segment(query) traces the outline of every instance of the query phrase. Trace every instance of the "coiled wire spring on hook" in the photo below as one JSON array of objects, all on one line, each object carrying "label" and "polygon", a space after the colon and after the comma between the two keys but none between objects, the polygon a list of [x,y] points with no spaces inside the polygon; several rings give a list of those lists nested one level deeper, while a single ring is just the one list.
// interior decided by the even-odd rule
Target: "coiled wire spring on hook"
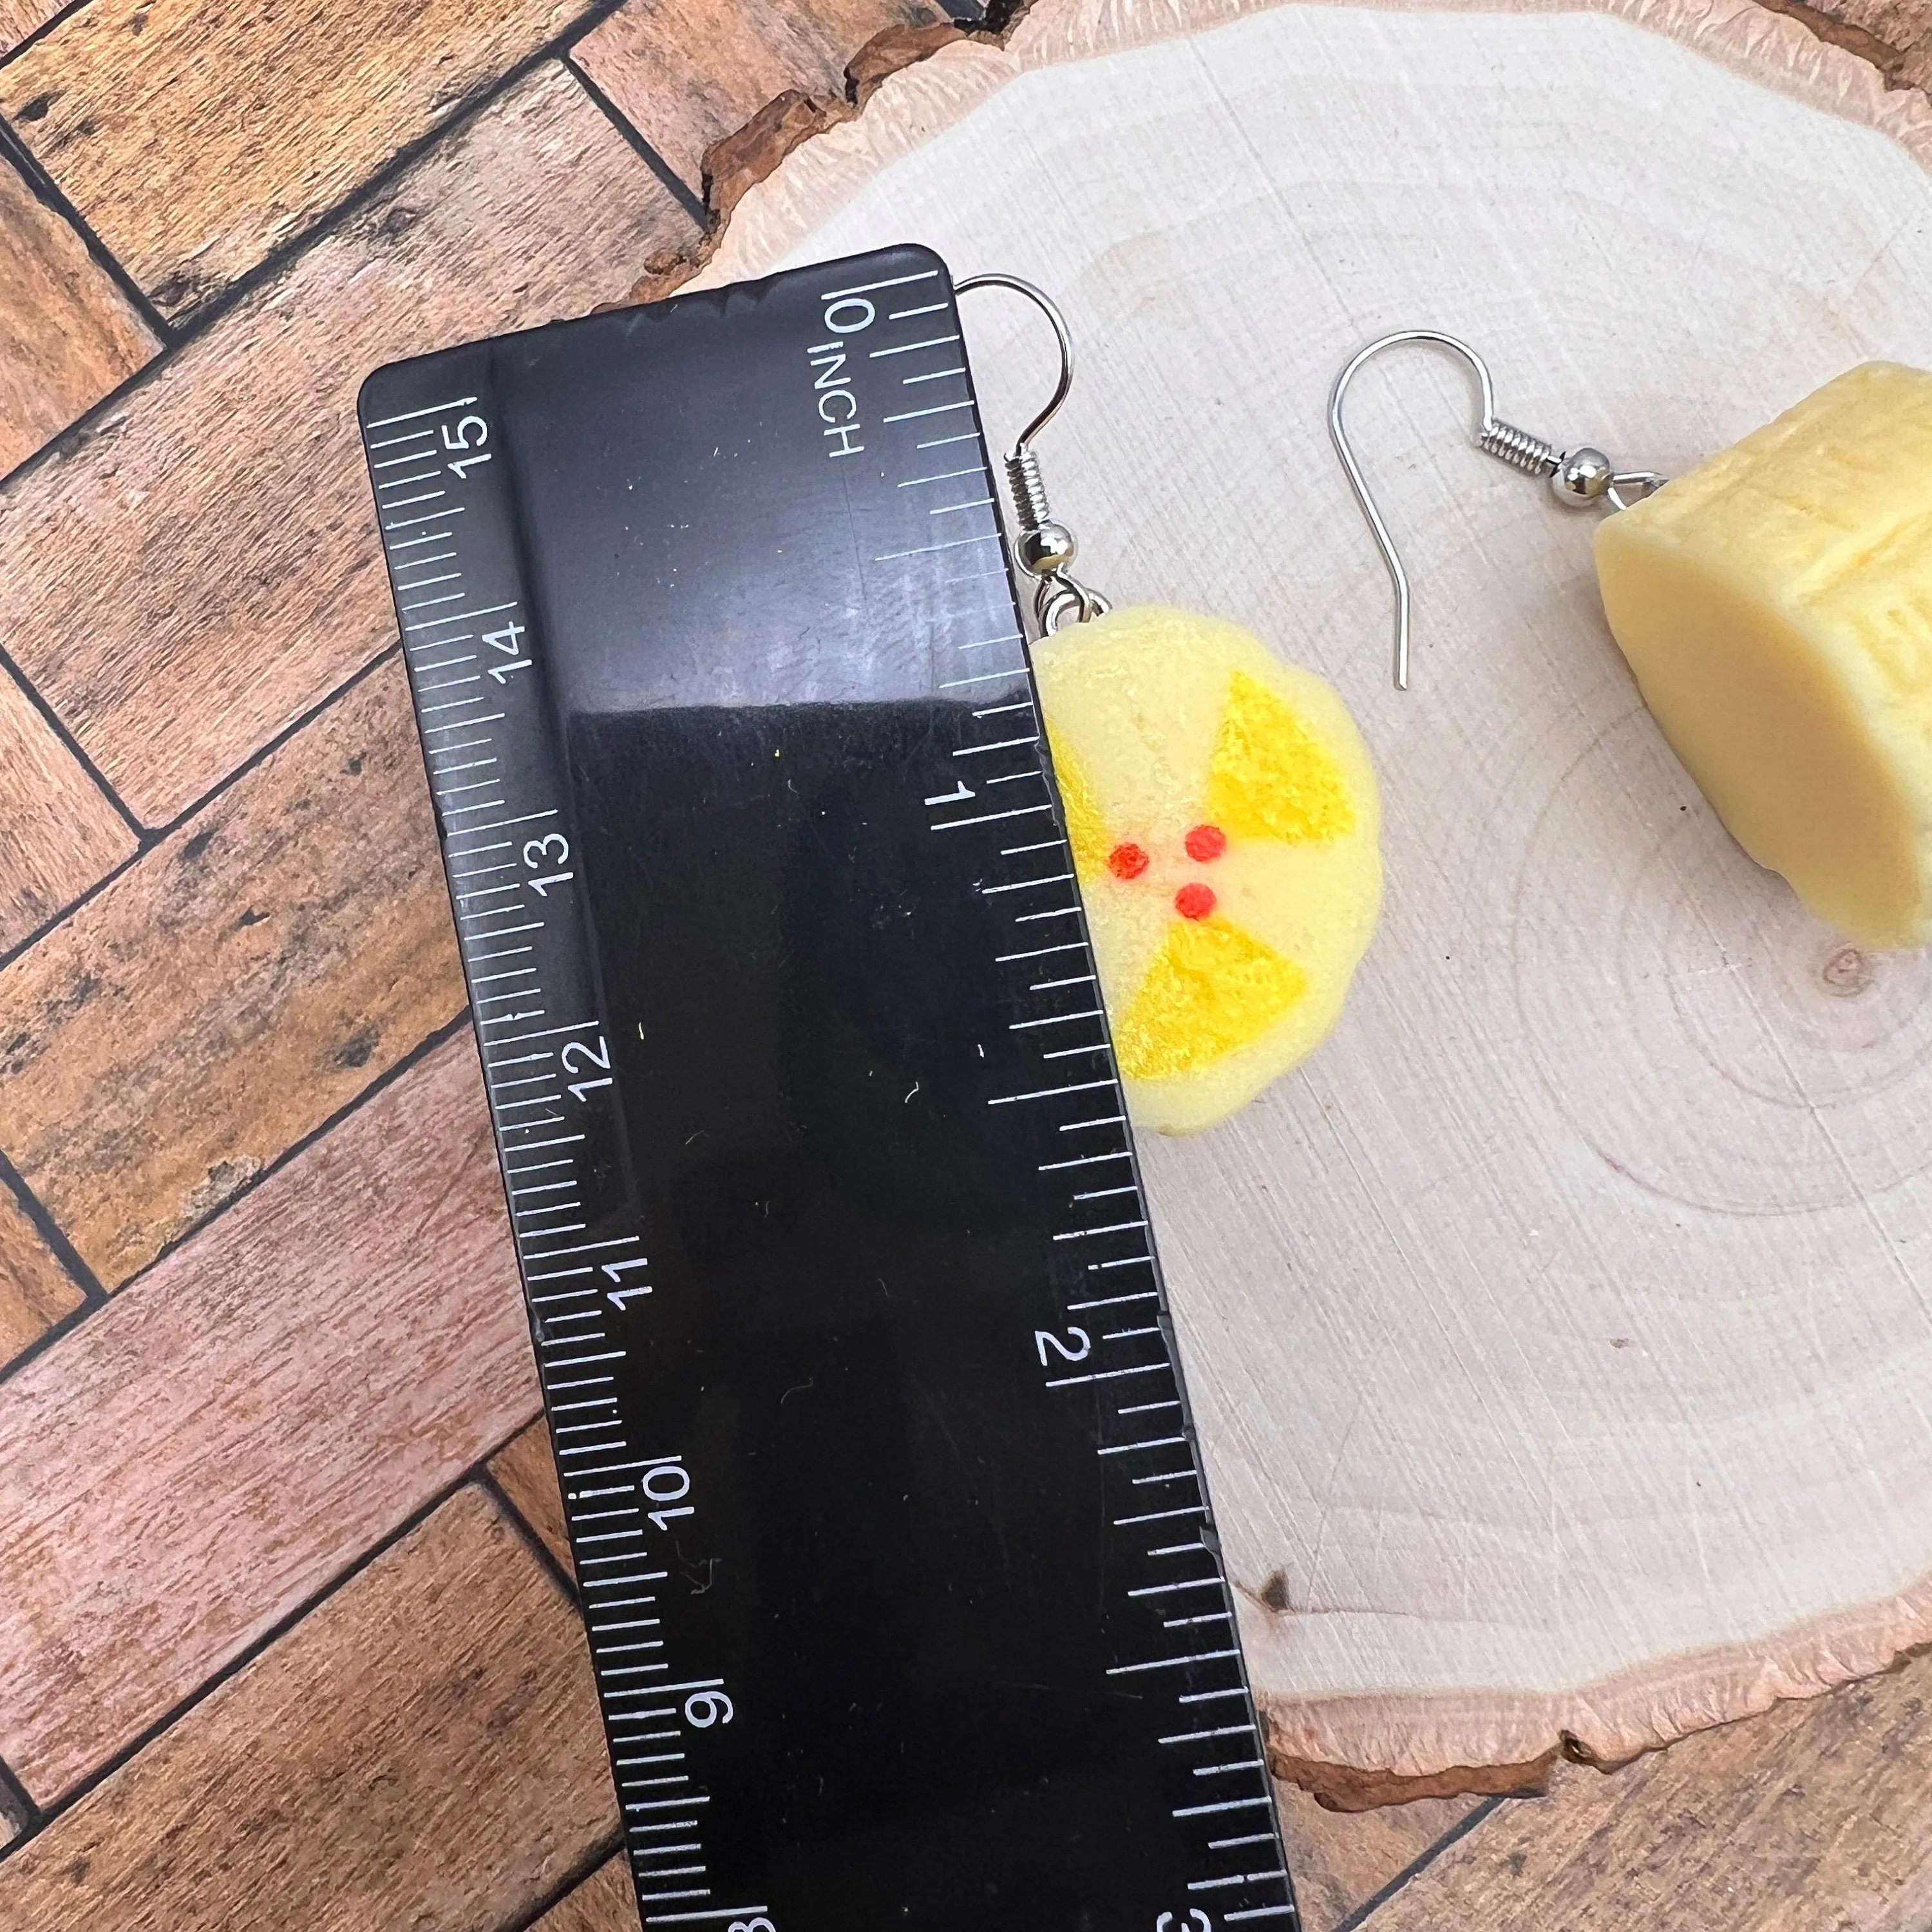
[{"label": "coiled wire spring on hook", "polygon": [[1479,430],[1477,444],[1480,449],[1516,469],[1540,479],[1554,474],[1562,461],[1562,452],[1548,442],[1504,421],[1495,420],[1484,423]]},{"label": "coiled wire spring on hook", "polygon": [[1021,448],[1007,454],[1003,462],[1021,529],[1030,532],[1037,531],[1051,520],[1051,510],[1036,456],[1030,448]]}]

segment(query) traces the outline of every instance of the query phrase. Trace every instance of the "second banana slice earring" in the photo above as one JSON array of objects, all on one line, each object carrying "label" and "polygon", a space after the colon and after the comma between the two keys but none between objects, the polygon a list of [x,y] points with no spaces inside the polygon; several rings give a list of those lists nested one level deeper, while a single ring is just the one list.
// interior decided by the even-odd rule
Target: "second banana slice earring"
[{"label": "second banana slice earring", "polygon": [[1869,362],[1841,375],[1771,424],[1672,482],[1650,472],[1619,472],[1596,450],[1562,452],[1497,418],[1489,369],[1467,344],[1436,331],[1412,329],[1369,344],[1345,368],[1330,395],[1330,434],[1396,586],[1397,685],[1408,682],[1408,588],[1403,568],[1350,446],[1342,413],[1350,381],[1366,360],[1401,344],[1433,343],[1464,359],[1479,384],[1478,447],[1552,484],[1562,501],[1614,511],[1596,529],[1594,560],[1607,622],[1666,738],[1740,846],[1762,865],[1784,875],[1808,909],[1860,945],[1895,949],[1932,943],[1932,375],[1893,363]]},{"label": "second banana slice earring", "polygon": [[994,286],[1023,295],[1048,316],[1059,340],[1062,370],[1054,394],[1005,458],[1017,517],[1014,562],[1034,582],[1040,638],[1033,656],[1052,752],[1121,1072],[1136,1124],[1172,1133],[1204,1128],[1225,1118],[1315,1050],[1334,1027],[1380,908],[1379,802],[1373,770],[1351,716],[1333,688],[1315,674],[1283,663],[1250,632],[1226,620],[1155,604],[1116,609],[1072,574],[1077,550],[1071,532],[1051,518],[1032,443],[1068,394],[1074,360],[1066,323],[1048,297],[1018,278],[986,274],[961,281],[958,292]]}]

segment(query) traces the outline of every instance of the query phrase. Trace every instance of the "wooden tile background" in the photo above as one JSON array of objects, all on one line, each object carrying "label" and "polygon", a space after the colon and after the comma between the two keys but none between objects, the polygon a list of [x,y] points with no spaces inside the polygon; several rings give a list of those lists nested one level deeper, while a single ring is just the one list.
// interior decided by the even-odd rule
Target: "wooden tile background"
[{"label": "wooden tile background", "polygon": [[[469,336],[585,310],[697,254],[717,142],[725,194],[749,123],[813,115],[871,38],[978,13],[960,0],[0,0],[0,1924],[28,1932],[634,1932],[551,1472],[352,421],[356,383],[378,362]],[[1435,1801],[1350,1817],[1286,1790],[1282,1809],[1311,1928],[1762,1928],[1901,1932],[1932,1922],[1932,1658],[1840,1695],[1696,1738],[1616,1775],[1567,1768],[1541,1798]],[[1770,0],[1911,86],[1932,80],[1928,0]]]},{"label": "wooden tile background", "polygon": [[130,298],[91,254],[79,233],[16,167],[0,176],[0,241],[8,272],[0,283],[0,472],[10,468],[150,361],[159,344]]}]

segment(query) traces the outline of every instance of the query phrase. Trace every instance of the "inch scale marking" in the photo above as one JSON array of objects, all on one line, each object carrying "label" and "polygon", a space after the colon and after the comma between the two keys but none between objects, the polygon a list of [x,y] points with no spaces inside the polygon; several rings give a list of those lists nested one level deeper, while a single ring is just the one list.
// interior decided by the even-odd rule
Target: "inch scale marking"
[{"label": "inch scale marking", "polygon": [[932,256],[908,248],[398,364],[364,389],[363,427],[554,1446],[629,1857],[645,1925],[796,1932],[893,1922],[942,1932],[1295,1925],[1268,1783],[1027,658],[950,282]]}]

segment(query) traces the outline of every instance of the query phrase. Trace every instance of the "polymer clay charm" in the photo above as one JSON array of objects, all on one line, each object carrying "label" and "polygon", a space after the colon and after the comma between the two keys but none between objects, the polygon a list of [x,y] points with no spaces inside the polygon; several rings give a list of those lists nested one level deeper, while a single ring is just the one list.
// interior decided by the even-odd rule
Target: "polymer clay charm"
[{"label": "polymer clay charm", "polygon": [[1332,1029],[1374,926],[1380,902],[1379,806],[1374,774],[1353,721],[1334,689],[1315,674],[1281,664],[1252,634],[1234,624],[1177,610],[1143,605],[1064,627],[1036,647],[1035,667],[1070,839],[1132,1118],[1168,1133],[1202,1129],[1222,1119],[1314,1051]]},{"label": "polymer clay charm", "polygon": [[1760,863],[1784,874],[1808,908],[1855,941],[1872,948],[1914,947],[1932,942],[1932,374],[1876,362],[1852,369],[1766,427],[1598,526],[1594,548],[1609,624],[1666,738],[1741,846]]},{"label": "polymer clay charm", "polygon": [[1598,527],[1594,551],[1610,628],[1664,736],[1739,845],[1760,864],[1783,875],[1809,910],[1856,943],[1878,950],[1932,943],[1932,374],[1885,362],[1855,367],[1738,444],[1672,482],[1651,472],[1620,472],[1596,449],[1563,452],[1496,418],[1489,370],[1468,345],[1436,331],[1412,330],[1379,339],[1352,358],[1330,397],[1330,430],[1397,590],[1396,683],[1408,681],[1407,580],[1345,435],[1340,410],[1348,381],[1367,358],[1401,342],[1432,342],[1466,358],[1480,385],[1478,446],[1550,484],[1561,501],[1616,511]]},{"label": "polymer clay charm", "polygon": [[1253,634],[1234,623],[1160,606],[1116,610],[1070,574],[1076,548],[1070,531],[1051,518],[1032,442],[1070,389],[1073,354],[1064,318],[1040,290],[1013,277],[982,274],[957,286],[1006,287],[1034,301],[1054,325],[1062,355],[1060,382],[1047,406],[1017,440],[1005,463],[1018,526],[1012,561],[1034,583],[1035,676],[1119,1069],[1135,1124],[1174,1134],[1220,1122],[1313,1052],[1332,1030],[1375,926],[1381,899],[1378,791],[1366,749],[1342,700],[1320,676],[1282,663]]}]

